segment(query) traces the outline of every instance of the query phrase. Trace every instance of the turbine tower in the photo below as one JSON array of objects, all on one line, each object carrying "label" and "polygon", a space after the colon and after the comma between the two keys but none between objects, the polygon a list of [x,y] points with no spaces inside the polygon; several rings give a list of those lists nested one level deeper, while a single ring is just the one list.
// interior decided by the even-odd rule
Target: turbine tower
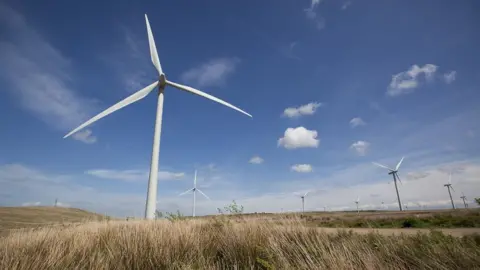
[{"label": "turbine tower", "polygon": [[449,180],[447,184],[444,184],[444,187],[447,187],[451,202],[452,208],[455,209],[455,204],[454,204],[450,189],[454,190],[451,183],[451,171],[449,175]]},{"label": "turbine tower", "polygon": [[463,192],[462,191],[462,196],[460,197],[463,201],[465,209],[466,208],[468,208],[468,204],[466,202],[467,197],[465,196]]},{"label": "turbine tower", "polygon": [[178,195],[180,196],[189,193],[191,190],[193,194],[193,203],[192,216],[195,217],[196,215],[196,193],[197,191],[210,201],[210,198],[204,193],[199,189],[196,187],[197,179],[197,172],[195,169],[194,183],[194,187]]},{"label": "turbine tower", "polygon": [[398,163],[395,168],[396,169],[392,169],[384,165],[375,162],[371,162],[375,165],[389,170],[389,172],[388,174],[393,176],[393,179],[395,186],[399,208],[400,211],[403,211],[401,202],[398,189],[397,182],[397,178],[401,184],[401,180],[399,176],[398,175],[398,171],[402,162],[403,162],[404,158],[403,156],[402,158]]},{"label": "turbine tower", "polygon": [[161,133],[164,97],[164,91],[167,85],[189,93],[198,95],[216,102],[231,108],[251,117],[251,115],[227,102],[208,94],[194,88],[167,80],[165,74],[162,69],[155,43],[147,15],[145,14],[146,24],[151,58],[152,62],[158,73],[158,80],[133,94],[95,116],[70,132],[64,138],[68,137],[73,134],[102,118],[118,110],[144,98],[155,89],[158,89],[156,116],[154,131],[150,170],[145,210],[145,218],[151,220],[155,218],[157,195],[158,171]]}]

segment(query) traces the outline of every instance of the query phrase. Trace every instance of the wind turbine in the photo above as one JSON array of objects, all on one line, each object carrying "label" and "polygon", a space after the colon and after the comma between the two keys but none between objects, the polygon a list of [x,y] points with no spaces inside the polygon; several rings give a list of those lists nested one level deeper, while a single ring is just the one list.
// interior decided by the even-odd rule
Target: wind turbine
[{"label": "wind turbine", "polygon": [[201,194],[206,198],[209,200],[211,199],[204,193],[199,189],[196,187],[197,179],[197,172],[195,169],[194,183],[194,187],[178,195],[180,196],[189,193],[191,190],[193,194],[193,208],[192,212],[193,212],[192,216],[195,217],[196,203],[196,193],[197,191]]},{"label": "wind turbine", "polygon": [[418,209],[423,210],[423,204],[422,204],[419,202],[416,203],[416,205],[420,208]]},{"label": "wind turbine", "polygon": [[357,200],[355,201],[357,210],[357,213],[359,213],[359,196],[357,196]]},{"label": "wind turbine", "polygon": [[305,209],[304,208],[305,201],[305,197],[311,192],[309,191],[307,191],[304,195],[300,195],[300,197],[302,200],[302,210],[303,214]]},{"label": "wind turbine", "polygon": [[389,170],[389,174],[393,176],[393,179],[395,186],[397,197],[399,207],[400,211],[403,211],[401,202],[398,189],[397,182],[397,177],[401,184],[401,180],[399,176],[398,175],[398,171],[402,162],[403,162],[404,158],[403,156],[402,158],[398,163],[395,168],[396,169],[392,169],[384,165],[375,162],[371,162],[375,165]]},{"label": "wind turbine", "polygon": [[449,174],[449,180],[447,184],[444,184],[444,187],[447,187],[451,202],[453,210],[454,208],[455,210],[455,207],[451,193],[450,189],[454,190],[451,183],[451,171]]},{"label": "wind turbine", "polygon": [[157,196],[158,170],[160,145],[161,130],[163,110],[164,94],[165,87],[168,85],[183,91],[201,96],[236,110],[251,117],[251,115],[227,102],[208,94],[194,88],[167,80],[166,76],[161,67],[155,43],[147,15],[145,14],[146,25],[147,29],[151,59],[154,66],[158,72],[158,80],[133,94],[100,113],[73,130],[63,137],[65,138],[84,128],[98,120],[122,108],[142,99],[155,89],[158,89],[156,117],[154,129],[153,145],[151,159],[151,163],[148,186],[145,211],[145,218],[150,220],[154,219],[155,215]]},{"label": "wind turbine", "polygon": [[465,196],[463,192],[462,191],[462,196],[460,197],[463,201],[465,208],[468,208],[468,204],[466,202],[467,197]]}]

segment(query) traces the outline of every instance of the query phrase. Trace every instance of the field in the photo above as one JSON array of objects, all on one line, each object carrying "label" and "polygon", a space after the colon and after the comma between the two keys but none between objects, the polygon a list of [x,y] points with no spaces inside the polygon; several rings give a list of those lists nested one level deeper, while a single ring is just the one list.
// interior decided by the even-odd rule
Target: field
[{"label": "field", "polygon": [[[236,268],[267,269],[480,269],[480,235],[474,234],[458,237],[449,236],[437,231],[422,233],[390,235],[372,231],[366,231],[363,225],[359,226],[364,233],[358,234],[344,229],[324,228],[322,221],[333,222],[331,227],[345,226],[358,218],[368,221],[391,218],[391,224],[401,224],[396,221],[411,218],[418,214],[394,213],[364,213],[352,213],[308,213],[303,217],[298,215],[268,214],[233,216],[221,216],[192,219],[182,217],[169,220],[145,221],[107,221],[77,222],[62,226],[45,226],[40,228],[15,230],[0,238],[0,269],[232,269]],[[448,211],[429,212],[430,219],[472,219],[477,225],[469,228],[478,231],[478,210],[454,212]],[[407,232],[413,229],[393,228],[398,232]],[[101,215],[87,214],[84,218],[91,215],[97,219]],[[456,224],[449,221],[439,224]]]},{"label": "field", "polygon": [[66,223],[83,222],[83,221],[100,220],[104,219],[104,216],[79,209],[58,207],[0,207],[0,235],[5,234],[8,230],[20,228],[34,228],[48,226],[60,226]]}]

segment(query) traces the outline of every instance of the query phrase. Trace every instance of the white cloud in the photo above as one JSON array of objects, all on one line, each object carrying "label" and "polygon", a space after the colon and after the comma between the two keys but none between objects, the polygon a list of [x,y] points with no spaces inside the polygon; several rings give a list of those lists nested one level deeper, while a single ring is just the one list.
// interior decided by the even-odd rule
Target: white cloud
[{"label": "white cloud", "polygon": [[352,119],[351,118],[350,123],[349,121],[351,127],[354,128],[358,126],[361,126],[366,124],[360,117],[356,117]]},{"label": "white cloud", "polygon": [[447,84],[449,84],[453,82],[454,80],[455,82],[456,76],[456,71],[451,71],[449,72],[444,74],[444,79]]},{"label": "white cloud", "polygon": [[313,148],[318,148],[320,141],[320,139],[317,139],[318,133],[314,130],[308,130],[302,126],[295,128],[287,128],[284,133],[284,137],[278,139],[278,146],[282,146],[287,149],[306,148],[310,147]]},{"label": "white cloud", "polygon": [[304,9],[307,19],[311,20],[319,31],[325,28],[326,22],[324,17],[318,15],[316,11],[317,6],[323,1],[321,0],[312,0],[309,8]]},{"label": "white cloud", "polygon": [[366,155],[367,152],[370,146],[370,143],[365,141],[356,141],[358,142],[354,142],[350,147],[350,148],[355,150],[358,155],[362,156]]},{"label": "white cloud", "polygon": [[292,166],[291,165],[291,170],[296,172],[303,173],[308,173],[313,171],[312,166],[309,164],[296,164]]},{"label": "white cloud", "polygon": [[96,142],[97,140],[98,139],[94,136],[92,136],[92,132],[90,129],[86,129],[73,134],[73,138],[77,140],[81,141],[87,144],[92,144]]},{"label": "white cloud", "polygon": [[[0,56],[2,60],[1,73],[9,84],[9,87],[1,87],[9,92],[21,102],[22,106],[54,128],[65,132],[84,121],[90,114],[93,108],[93,101],[82,98],[72,88],[73,79],[70,60],[63,56],[61,52],[54,47],[26,22],[26,18],[14,10],[4,4],[0,4],[0,21],[4,22],[7,27],[3,38],[10,41],[0,41]],[[90,143],[97,139],[88,131],[82,135],[73,138]]]},{"label": "white cloud", "polygon": [[287,117],[292,118],[298,117],[302,115],[313,115],[318,107],[322,106],[322,103],[315,102],[311,102],[311,103],[306,104],[298,107],[297,108],[293,107],[289,107],[284,110],[283,115]]},{"label": "white cloud", "polygon": [[256,156],[252,157],[249,161],[249,163],[256,164],[260,164],[264,162],[264,158],[263,160],[262,158],[258,156]]},{"label": "white cloud", "polygon": [[227,77],[231,75],[235,70],[236,66],[240,61],[240,59],[233,57],[235,58],[222,58],[214,59],[202,65],[191,69],[185,72],[181,76],[182,80],[192,84],[195,86],[201,87],[216,86],[224,84]]},{"label": "white cloud", "polygon": [[120,42],[117,41],[112,44],[113,49],[109,47],[109,51],[104,53],[103,59],[109,68],[113,70],[117,73],[117,79],[123,83],[127,91],[131,92],[135,92],[152,83],[155,76],[156,71],[152,65],[149,53],[149,47],[146,33],[137,33],[128,27],[123,25],[119,26],[122,36]]},{"label": "white cloud", "polygon": [[347,1],[342,5],[341,9],[343,10],[346,10],[352,3],[352,1]]},{"label": "white cloud", "polygon": [[413,90],[419,86],[419,80],[418,75],[423,74],[428,82],[433,80],[433,77],[438,67],[432,64],[427,64],[422,67],[417,66],[419,65],[414,65],[408,70],[397,74],[392,76],[392,80],[387,90],[387,94],[390,96],[397,96],[402,94],[406,94],[415,91]]},{"label": "white cloud", "polygon": [[[89,170],[85,172],[86,174],[106,179],[111,179],[129,182],[136,181],[142,181],[147,180],[149,176],[149,172],[140,170],[116,170],[98,169],[93,170]],[[183,172],[177,173],[165,171],[158,171],[158,180],[162,181],[163,180],[175,180],[183,178],[186,175]]]},{"label": "white cloud", "polygon": [[21,206],[38,206],[42,203],[40,202],[26,202],[21,204],[23,205]]}]

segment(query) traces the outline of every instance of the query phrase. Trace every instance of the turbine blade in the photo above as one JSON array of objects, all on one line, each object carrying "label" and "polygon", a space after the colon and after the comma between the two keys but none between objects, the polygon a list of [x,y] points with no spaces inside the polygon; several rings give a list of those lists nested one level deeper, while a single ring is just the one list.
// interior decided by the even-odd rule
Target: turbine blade
[{"label": "turbine blade", "polygon": [[404,159],[404,157],[402,157],[402,158],[396,166],[395,170],[397,170],[401,167],[400,166],[402,163]]},{"label": "turbine blade", "polygon": [[310,192],[311,191],[307,191],[304,195],[304,197],[308,195]]},{"label": "turbine blade", "polygon": [[98,120],[118,110],[143,98],[151,92],[157,85],[158,80],[150,85],[138,91],[126,98],[105,110],[84,123],[67,134],[62,138],[66,138],[78,131],[93,123]]},{"label": "turbine blade", "polygon": [[197,178],[197,170],[195,170],[194,183],[194,188],[196,188]]},{"label": "turbine blade", "polygon": [[145,15],[147,30],[148,37],[149,43],[150,53],[152,62],[155,67],[159,73],[159,75],[162,75],[163,73],[160,63],[157,50],[153,36],[148,18],[146,14]]},{"label": "turbine blade", "polygon": [[452,173],[450,172],[449,174],[449,178],[448,183],[451,184],[451,179]]},{"label": "turbine blade", "polygon": [[450,187],[455,193],[455,191],[452,185],[450,185]]},{"label": "turbine blade", "polygon": [[193,191],[193,188],[189,189],[188,190],[184,192],[179,194],[178,196],[181,196],[186,194],[190,192],[191,191]]},{"label": "turbine blade", "polygon": [[397,172],[396,175],[401,185],[403,185],[403,184],[400,177],[399,176]]},{"label": "turbine blade", "polygon": [[387,169],[391,171],[392,171],[394,170],[384,165],[374,162],[372,162],[373,164],[379,167],[381,167]]},{"label": "turbine blade", "polygon": [[203,196],[209,200],[211,199],[204,193],[199,189],[196,190],[201,193]]},{"label": "turbine blade", "polygon": [[252,117],[253,116],[235,106],[231,104],[213,96],[191,87],[176,83],[167,80],[166,83],[178,89],[183,90],[187,92],[201,96],[214,101],[231,108],[240,112],[248,116]]}]

